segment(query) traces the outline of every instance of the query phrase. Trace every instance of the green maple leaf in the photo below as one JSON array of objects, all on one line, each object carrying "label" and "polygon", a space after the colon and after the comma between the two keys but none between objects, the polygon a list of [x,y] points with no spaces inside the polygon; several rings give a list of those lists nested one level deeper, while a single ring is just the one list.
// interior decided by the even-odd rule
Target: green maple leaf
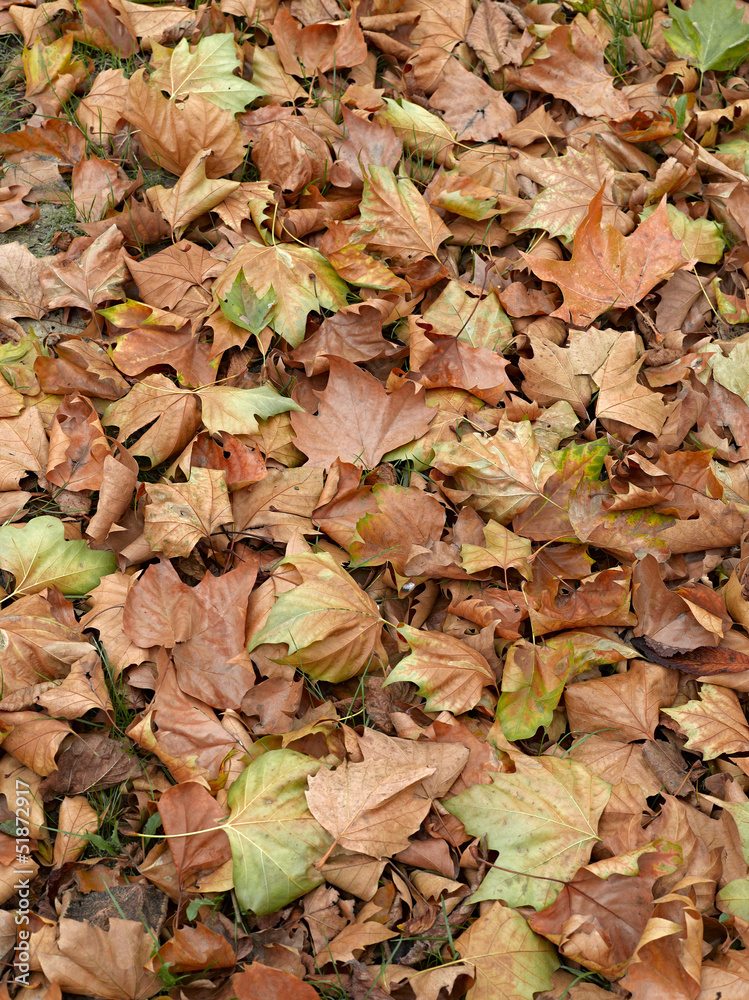
[{"label": "green maple leaf", "polygon": [[228,793],[229,818],[222,828],[229,838],[233,860],[233,872],[236,894],[241,906],[260,916],[276,912],[293,900],[313,889],[324,880],[314,863],[324,856],[333,840],[311,814],[305,798],[307,779],[319,770],[321,763],[295,751],[284,749],[267,752],[252,762],[231,786]]},{"label": "green maple leaf", "polygon": [[241,63],[237,55],[233,33],[219,33],[201,38],[192,52],[186,39],[182,39],[172,51],[159,45],[154,46],[154,55],[160,56],[162,63],[151,78],[153,83],[170,94],[173,99],[184,98],[191,93],[197,93],[210,102],[234,114],[243,112],[248,104],[265,93],[261,88],[234,75],[234,71],[241,68]]},{"label": "green maple leaf", "polygon": [[749,26],[743,22],[742,13],[736,6],[733,0],[696,0],[688,11],[681,10],[669,2],[669,14],[672,19],[672,26],[662,32],[668,43],[676,54],[692,59],[699,70],[703,72],[710,70],[727,71],[736,67],[749,53]]},{"label": "green maple leaf", "polygon": [[7,525],[0,528],[0,568],[14,575],[16,583],[14,596],[33,594],[49,586],[56,586],[66,595],[88,593],[98,585],[102,577],[114,572],[116,568],[115,556],[109,552],[91,551],[84,540],[65,540],[63,523],[56,517],[42,515],[20,526]]},{"label": "green maple leaf", "polygon": [[598,821],[611,793],[611,786],[574,761],[549,757],[524,757],[516,760],[516,773],[491,774],[491,785],[474,785],[444,803],[446,809],[461,821],[470,836],[486,837],[489,849],[498,851],[496,867],[492,868],[470,901],[501,899],[513,907],[526,905],[541,909],[552,903],[566,881],[589,860],[591,850],[597,839]]},{"label": "green maple leaf", "polygon": [[219,306],[224,316],[237,326],[248,331],[257,337],[265,327],[271,323],[277,300],[272,284],[263,296],[257,296],[253,288],[248,283],[242,270],[237,275],[231,289],[224,299],[219,298]]},{"label": "green maple leaf", "polygon": [[346,304],[347,287],[324,257],[314,248],[299,244],[276,244],[269,246],[248,240],[238,251],[214,287],[218,297],[230,301],[237,275],[241,272],[255,296],[259,308],[267,296],[273,294],[273,305],[268,324],[293,347],[299,346],[305,337],[307,316],[310,312],[337,311]]}]

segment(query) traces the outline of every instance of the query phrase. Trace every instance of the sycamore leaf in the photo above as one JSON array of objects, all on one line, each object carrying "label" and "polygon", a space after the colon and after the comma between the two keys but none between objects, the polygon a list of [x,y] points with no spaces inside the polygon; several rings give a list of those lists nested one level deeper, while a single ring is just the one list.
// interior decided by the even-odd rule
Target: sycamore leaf
[{"label": "sycamore leaf", "polygon": [[571,729],[576,732],[598,733],[602,737],[620,742],[654,739],[655,729],[659,721],[659,711],[672,704],[678,689],[678,676],[674,670],[642,660],[635,660],[626,673],[617,673],[568,686],[565,695],[565,705]]},{"label": "sycamore leaf", "polygon": [[721,910],[744,921],[749,921],[749,878],[740,878],[727,883],[716,896],[716,902]]},{"label": "sycamore leaf", "polygon": [[551,315],[580,326],[588,326],[600,315],[613,306],[620,308],[636,305],[655,285],[690,263],[683,255],[681,241],[674,238],[669,225],[664,199],[652,215],[627,238],[611,226],[601,227],[603,187],[592,200],[588,213],[575,234],[572,260],[542,260],[538,256],[522,254],[528,265],[541,280],[556,282],[564,296],[564,304]]},{"label": "sycamore leaf", "polygon": [[97,587],[102,578],[116,570],[115,556],[110,552],[92,551],[83,540],[66,540],[63,522],[56,517],[40,516],[20,526],[6,525],[0,528],[0,569],[13,574],[15,578],[15,595],[36,593],[47,587],[56,586],[65,594],[85,594]]},{"label": "sycamore leaf", "polygon": [[435,768],[427,766],[396,765],[390,760],[367,760],[357,763],[345,762],[334,770],[323,769],[310,779],[306,799],[312,814],[340,845],[347,849],[378,858],[388,857],[408,847],[408,837],[417,831],[431,806],[431,801],[422,788],[423,781],[435,773]]},{"label": "sycamore leaf", "polygon": [[143,70],[139,70],[129,79],[128,102],[123,115],[137,130],[138,138],[148,155],[162,168],[179,176],[197,153],[210,148],[211,154],[205,163],[208,177],[219,177],[229,173],[243,161],[245,149],[239,126],[229,111],[220,108],[197,93],[192,93],[179,101],[171,100],[162,94],[160,88],[145,80]]},{"label": "sycamore leaf", "polygon": [[64,864],[77,860],[89,844],[85,835],[98,832],[99,818],[97,813],[84,796],[67,797],[65,796],[60,806],[59,817],[59,829],[55,839],[53,856],[55,865],[60,867]]},{"label": "sycamore leaf", "polygon": [[437,214],[427,203],[412,181],[407,178],[397,178],[387,166],[371,165],[366,172],[360,212],[362,226],[371,226],[373,231],[368,243],[368,248],[387,257],[396,264],[404,266],[429,256],[437,256],[440,244],[450,237],[450,231]]},{"label": "sycamore leaf", "polygon": [[498,701],[497,715],[505,735],[510,740],[531,738],[539,728],[548,726],[551,722],[554,710],[558,704],[567,681],[575,675],[593,667],[615,662],[637,656],[636,652],[624,643],[588,632],[565,632],[536,644],[521,639],[508,650],[502,678],[502,693]]},{"label": "sycamore leaf", "polygon": [[643,360],[637,358],[636,339],[633,331],[624,331],[618,333],[603,364],[591,377],[600,388],[596,405],[596,415],[603,420],[616,420],[658,436],[673,406],[668,405],[658,393],[638,383],[637,378]]},{"label": "sycamore leaf", "polygon": [[160,211],[177,237],[181,235],[188,224],[220,204],[239,187],[239,182],[223,179],[209,180],[206,175],[205,163],[211,155],[211,149],[198,150],[182,172],[175,186],[168,188],[160,185],[147,189],[147,196],[151,204]]},{"label": "sycamore leaf", "polygon": [[316,249],[297,243],[275,244],[267,247],[251,240],[242,245],[213,287],[219,298],[226,297],[240,271],[257,298],[261,300],[272,287],[275,297],[274,309],[268,324],[293,347],[299,346],[305,337],[307,314],[325,309],[336,311],[346,304],[347,287],[324,257]]},{"label": "sycamore leaf", "polygon": [[322,857],[330,844],[330,838],[311,813],[305,800],[305,788],[308,778],[320,769],[320,762],[288,749],[270,751],[255,759],[231,785],[228,795],[230,817],[222,827],[229,838],[232,853],[235,891],[242,907],[262,916],[276,912],[298,897],[312,890],[324,880],[315,867],[315,862]]},{"label": "sycamore leaf", "polygon": [[143,456],[150,460],[151,467],[159,464],[174,454],[183,450],[198,429],[200,421],[197,399],[194,393],[180,389],[163,375],[158,374],[150,376],[135,384],[128,394],[110,405],[103,414],[102,422],[105,426],[114,425],[120,429],[120,441],[145,428],[144,432],[132,446],[133,454]]},{"label": "sycamore leaf", "polygon": [[167,50],[168,58],[151,77],[152,83],[170,94],[173,99],[184,98],[193,93],[201,94],[208,101],[235,114],[241,113],[249,103],[264,95],[264,90],[234,74],[237,69],[241,72],[242,64],[238,57],[233,33],[217,33],[202,37],[191,52],[187,39],[183,37],[173,50]]},{"label": "sycamore leaf", "polygon": [[407,149],[421,156],[429,158],[448,169],[455,167],[457,163],[452,151],[456,138],[455,132],[440,118],[418,105],[404,99],[394,100],[385,97],[385,108],[380,111],[377,117],[380,122],[389,124]]},{"label": "sycamore leaf", "polygon": [[656,841],[619,856],[591,864],[579,870],[550,907],[530,917],[530,926],[559,947],[564,957],[613,979],[621,976],[639,943],[653,909],[653,885],[656,880],[674,871],[682,862],[682,853],[678,846],[662,841]]},{"label": "sycamore leaf", "polygon": [[563,156],[552,155],[541,158],[523,154],[519,172],[543,186],[544,190],[536,197],[528,214],[512,231],[523,231],[533,228],[545,229],[551,236],[561,236],[567,241],[573,240],[588,211],[591,201],[603,186],[602,217],[606,224],[615,226],[622,233],[628,233],[634,228],[631,221],[611,198],[616,172],[601,148],[592,143],[586,150],[579,150],[569,147]]},{"label": "sycamore leaf", "polygon": [[269,325],[277,299],[272,284],[264,296],[258,297],[245,278],[242,270],[237,275],[231,288],[225,297],[219,299],[219,305],[222,313],[234,324],[257,336]]},{"label": "sycamore leaf", "polygon": [[300,584],[278,596],[263,627],[252,638],[248,647],[250,652],[265,643],[287,645],[288,651],[276,658],[297,667],[316,680],[338,682],[361,673],[375,654],[384,659],[380,643],[382,623],[376,604],[328,554],[311,552],[284,557],[281,566],[292,566],[302,578]]},{"label": "sycamore leaf", "polygon": [[201,401],[203,423],[212,434],[222,431],[232,434],[255,434],[259,431],[258,418],[265,420],[277,414],[302,409],[294,400],[280,395],[271,385],[267,384],[253,389],[241,389],[228,386],[212,386],[199,390],[197,394]]},{"label": "sycamore leaf", "polygon": [[489,349],[501,353],[514,336],[512,323],[502,307],[497,294],[488,294],[478,300],[468,293],[465,286],[459,281],[451,280],[437,298],[423,312],[423,318],[435,327],[440,333],[457,337],[472,347]]},{"label": "sycamore leaf", "polygon": [[476,982],[467,995],[468,1000],[494,1000],[500,996],[505,1000],[532,1000],[536,993],[550,987],[552,974],[559,966],[559,959],[553,946],[533,931],[521,914],[500,902],[494,902],[455,942],[455,949],[467,965],[475,969]]},{"label": "sycamore leaf", "polygon": [[145,486],[150,502],[145,509],[144,534],[153,551],[163,553],[169,558],[188,556],[198,542],[205,537],[209,537],[222,526],[234,523],[232,509],[227,490],[225,472],[213,469],[192,468],[188,483],[159,483]]},{"label": "sycamore leaf", "polygon": [[485,544],[483,546],[465,543],[461,545],[461,564],[470,575],[496,566],[505,569],[515,568],[526,580],[531,578],[530,566],[528,561],[531,555],[531,543],[529,539],[522,538],[495,521],[489,520],[484,527]]},{"label": "sycamore leaf", "polygon": [[491,869],[471,900],[501,899],[511,906],[526,905],[541,909],[553,902],[565,882],[587,861],[597,837],[598,821],[611,793],[611,786],[574,761],[547,757],[537,758],[524,756],[516,758],[516,773],[491,774],[491,785],[474,785],[445,803],[447,810],[458,818],[471,836],[486,837],[489,849],[498,851],[497,867]]},{"label": "sycamore leaf", "polygon": [[600,116],[615,118],[629,111],[629,103],[624,95],[616,89],[609,68],[604,59],[604,45],[598,35],[584,18],[580,17],[571,22],[554,28],[543,46],[545,58],[535,58],[530,65],[522,67],[515,75],[520,85],[569,101],[578,112],[592,118]]},{"label": "sycamore leaf", "polygon": [[292,414],[291,423],[297,435],[294,445],[308,456],[308,465],[328,468],[337,460],[374,470],[386,452],[417,439],[426,432],[433,415],[425,403],[423,393],[414,390],[409,383],[401,384],[395,391],[388,394],[380,381],[351,362],[331,357],[329,379],[316,416],[305,412]]},{"label": "sycamore leaf", "polygon": [[744,23],[742,13],[733,0],[696,0],[688,10],[682,10],[669,1],[668,7],[671,24],[668,29],[664,28],[663,34],[670,47],[679,55],[693,59],[698,69],[703,73],[709,70],[726,71],[733,69],[749,55],[749,25]]},{"label": "sycamore leaf", "polygon": [[727,357],[718,351],[711,356],[710,363],[714,379],[731,392],[742,398],[745,402],[749,402],[749,344],[742,342],[737,342]]},{"label": "sycamore leaf", "polygon": [[[33,407],[23,409],[19,416],[8,416],[3,421],[3,439],[0,443],[0,489],[4,491],[18,490],[21,478],[28,472],[40,473],[46,469],[48,458],[48,441],[39,411]],[[4,380],[0,384],[8,385]]]},{"label": "sycamore leaf", "polygon": [[434,446],[433,466],[453,479],[457,488],[471,494],[467,502],[475,509],[505,524],[514,516],[525,510],[534,500],[543,496],[543,486],[554,470],[550,462],[541,452],[530,421],[510,422],[503,418],[502,425],[493,437],[473,432],[465,435],[460,441],[440,442]]},{"label": "sycamore leaf", "polygon": [[126,297],[122,286],[127,276],[127,255],[123,248],[123,235],[113,224],[86,247],[77,259],[58,264],[59,258],[47,258],[48,262],[42,271],[39,280],[44,291],[45,305],[49,308],[72,306],[91,312],[101,303],[108,300],[123,301]]},{"label": "sycamore leaf", "polygon": [[688,737],[686,749],[698,749],[706,760],[726,754],[745,752],[749,743],[749,727],[736,693],[728,688],[710,684],[702,684],[699,692],[700,698],[691,700],[685,704],[674,708],[663,708],[662,711],[673,719]]},{"label": "sycamore leaf", "polygon": [[384,686],[398,682],[414,683],[426,700],[424,708],[428,712],[449,711],[456,715],[469,711],[481,700],[484,688],[495,684],[495,678],[485,657],[461,640],[437,631],[423,631],[403,624],[398,629],[398,633],[409,645],[411,653],[400,661],[388,676]]}]

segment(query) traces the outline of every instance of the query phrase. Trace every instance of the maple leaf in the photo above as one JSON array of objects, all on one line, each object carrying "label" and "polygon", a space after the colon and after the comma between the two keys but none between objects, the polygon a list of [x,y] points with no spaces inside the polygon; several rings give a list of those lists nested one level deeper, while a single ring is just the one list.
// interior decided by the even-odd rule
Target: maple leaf
[{"label": "maple leaf", "polygon": [[674,238],[668,225],[665,199],[654,213],[629,236],[625,237],[613,227],[601,227],[603,188],[590,203],[589,211],[576,233],[572,259],[543,261],[532,255],[523,255],[529,267],[540,279],[555,282],[564,294],[564,304],[552,314],[581,327],[588,326],[598,316],[613,306],[623,308],[636,305],[653,287],[676,271],[693,263],[683,257],[681,241]]},{"label": "maple leaf", "polygon": [[205,537],[209,538],[218,528],[233,523],[233,515],[226,485],[226,477],[223,471],[197,468],[191,470],[189,482],[174,484],[156,484],[145,487],[150,501],[145,511],[144,534],[153,551],[162,552],[168,557],[188,556],[198,542]]},{"label": "maple leaf", "polygon": [[520,171],[545,188],[537,195],[526,218],[514,228],[521,230],[532,228],[545,229],[552,236],[561,236],[568,241],[573,240],[588,211],[593,199],[602,188],[602,219],[606,225],[612,225],[624,234],[631,232],[634,227],[631,221],[612,200],[612,188],[616,176],[613,166],[598,145],[592,145],[584,150],[568,149],[564,156],[538,158],[527,155],[522,156]]},{"label": "maple leaf", "polygon": [[508,649],[502,677],[501,692],[497,708],[497,716],[508,739],[514,740],[532,737],[538,728],[549,726],[568,680],[591,667],[635,657],[636,653],[624,643],[591,633],[581,632],[566,632],[545,640],[543,644],[520,640]]},{"label": "maple leaf", "polygon": [[406,383],[389,394],[378,380],[350,362],[331,357],[329,383],[321,397],[318,415],[294,413],[290,419],[296,435],[295,445],[308,456],[308,464],[328,469],[336,459],[368,469],[374,468],[386,452],[418,438],[426,432],[432,416],[425,404],[423,396]]},{"label": "maple leaf", "polygon": [[551,463],[542,455],[529,420],[514,424],[503,417],[503,425],[493,437],[474,432],[466,435],[458,442],[438,443],[433,448],[433,466],[454,479],[457,488],[470,493],[470,505],[503,524],[526,509],[537,498],[543,496],[543,486],[553,471]]},{"label": "maple leaf", "polygon": [[250,653],[264,643],[287,645],[289,652],[278,657],[279,661],[295,665],[317,680],[339,681],[359,674],[374,656],[385,659],[380,642],[381,622],[376,603],[325,553],[304,553],[285,557],[281,565],[295,567],[302,581],[291,590],[280,594],[262,628],[254,634],[248,647]]},{"label": "maple leaf", "polygon": [[371,165],[366,172],[360,210],[361,221],[364,226],[372,226],[372,236],[369,241],[369,248],[390,259],[396,264],[404,266],[429,256],[437,256],[440,244],[450,237],[450,232],[436,213],[426,202],[412,181],[407,178],[397,178],[387,166]]},{"label": "maple leaf", "polygon": [[600,115],[615,118],[629,110],[629,103],[623,94],[615,89],[610,75],[606,69],[602,44],[592,27],[580,17],[570,24],[557,26],[546,39],[546,58],[534,60],[532,64],[517,71],[516,77],[524,86],[568,100],[579,113],[593,117]]},{"label": "maple leaf", "polygon": [[[653,886],[656,880],[677,868],[681,852],[673,845],[657,841],[631,852],[629,856],[607,859],[580,869],[562,890],[553,905],[530,917],[529,924],[532,929],[560,946],[563,955],[581,963],[587,968],[613,978],[621,975],[638,946],[653,907]],[[585,930],[582,934],[577,930],[584,922]]]},{"label": "maple leaf", "polygon": [[105,411],[102,418],[105,426],[114,425],[120,429],[120,438],[127,438],[139,430],[145,429],[133,447],[134,454],[149,458],[152,467],[184,448],[197,430],[200,420],[196,396],[188,391],[180,390],[165,376],[156,374],[149,376],[134,386],[126,396],[110,405]]},{"label": "maple leaf", "polygon": [[197,153],[203,150],[212,150],[206,162],[206,172],[209,177],[219,177],[234,170],[244,159],[245,149],[240,130],[231,113],[210,102],[196,92],[179,101],[171,100],[162,94],[159,88],[145,81],[143,70],[139,70],[130,78],[128,90],[128,103],[122,115],[138,130],[139,139],[149,157],[162,168],[179,176]]},{"label": "maple leaf", "polygon": [[260,916],[275,912],[324,881],[314,864],[330,844],[330,837],[313,816],[305,800],[305,787],[308,778],[319,771],[321,763],[286,748],[267,752],[251,763],[231,786],[228,797],[230,815],[222,827],[230,841],[234,863],[235,890],[240,904]]},{"label": "maple leaf", "polygon": [[277,244],[266,246],[250,240],[239,249],[215,284],[213,289],[219,297],[226,297],[240,271],[259,300],[272,288],[274,293],[274,307],[269,325],[293,347],[298,347],[304,338],[308,313],[322,308],[336,311],[345,305],[346,287],[331,266],[318,251],[301,244]]},{"label": "maple leaf", "polygon": [[241,62],[237,55],[233,37],[229,34],[218,34],[201,37],[191,52],[187,39],[182,38],[173,50],[159,50],[160,66],[151,77],[151,83],[168,92],[174,100],[198,93],[213,104],[234,114],[244,111],[246,106],[264,93],[261,88],[235,75],[235,70],[241,69]]},{"label": "maple leaf", "polygon": [[475,970],[476,982],[467,995],[470,1000],[488,1000],[500,996],[509,1000],[531,1000],[536,993],[550,987],[552,973],[559,967],[559,960],[550,944],[531,930],[527,922],[518,912],[499,902],[494,902],[455,942],[455,949],[467,965]]},{"label": "maple leaf", "polygon": [[126,297],[122,286],[127,276],[127,256],[122,246],[123,235],[115,226],[111,226],[78,255],[64,255],[53,258],[42,271],[39,279],[44,292],[44,300],[48,308],[58,308],[64,306],[74,306],[91,312],[103,301],[122,300]]},{"label": "maple leaf", "polygon": [[672,3],[668,4],[671,23],[663,36],[676,54],[693,58],[699,71],[715,70],[720,71],[734,69],[749,54],[749,27],[743,23],[743,19],[733,0],[696,0],[689,10],[681,10]]},{"label": "maple leaf", "polygon": [[15,595],[32,594],[50,586],[56,586],[65,594],[84,594],[96,587],[103,577],[115,570],[115,559],[111,552],[93,551],[81,540],[66,540],[62,522],[53,516],[40,516],[20,526],[6,525],[0,528],[0,568],[15,576]]},{"label": "maple leaf", "polygon": [[[431,806],[430,798],[419,794],[421,783],[435,773],[434,767],[394,766],[391,760],[374,760],[357,763],[345,762],[334,770],[323,769],[310,779],[306,799],[312,813],[334,839],[328,853],[338,844],[348,849],[377,858],[388,857],[407,847],[409,836],[418,829]],[[327,860],[327,855],[319,863],[318,868]]]},{"label": "maple leaf", "polygon": [[221,179],[209,180],[206,175],[205,161],[211,156],[212,150],[199,150],[185,167],[177,183],[171,189],[160,185],[147,189],[146,195],[150,203],[160,211],[178,238],[188,224],[221,203],[239,187],[239,182]]},{"label": "maple leaf", "polygon": [[571,877],[580,865],[588,860],[596,835],[598,821],[611,793],[611,786],[593,775],[582,765],[568,760],[522,757],[517,760],[515,774],[491,774],[491,784],[475,785],[444,803],[447,810],[461,820],[470,836],[486,836],[489,848],[498,851],[497,866],[491,870],[472,899],[476,901],[499,898],[511,905],[528,905],[541,909],[553,902],[561,888],[561,882]]},{"label": "maple leaf", "polygon": [[420,694],[426,698],[425,711],[450,711],[457,715],[470,710],[481,700],[484,687],[495,685],[495,680],[486,658],[462,641],[451,636],[435,632],[425,632],[403,624],[398,629],[398,633],[409,645],[411,653],[400,661],[387,678],[385,685],[406,681],[416,684]]}]

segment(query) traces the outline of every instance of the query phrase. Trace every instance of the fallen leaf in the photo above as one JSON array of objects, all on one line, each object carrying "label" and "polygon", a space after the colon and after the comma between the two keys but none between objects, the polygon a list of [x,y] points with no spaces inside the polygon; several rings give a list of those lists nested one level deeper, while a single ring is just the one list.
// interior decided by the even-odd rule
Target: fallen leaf
[{"label": "fallen leaf", "polygon": [[202,538],[210,538],[216,530],[233,522],[233,516],[227,490],[225,473],[216,469],[191,469],[189,482],[178,484],[155,484],[146,488],[150,502],[146,508],[144,534],[153,551],[163,553],[168,557],[187,556]]},{"label": "fallen leaf", "polygon": [[363,225],[372,227],[372,237],[369,242],[369,248],[391,260],[395,264],[404,266],[430,256],[437,257],[439,245],[449,237],[450,232],[435,212],[425,201],[411,180],[405,178],[397,179],[389,167],[372,164],[366,172],[360,212]]},{"label": "fallen leaf", "polygon": [[588,213],[576,232],[572,259],[543,261],[537,257],[527,256],[529,266],[540,279],[557,283],[564,295],[564,304],[552,314],[580,326],[587,326],[598,316],[613,306],[624,308],[635,305],[658,283],[689,263],[682,254],[681,242],[674,238],[668,225],[665,202],[627,238],[611,226],[601,227],[603,193],[601,189],[590,204]]},{"label": "fallen leaf", "polygon": [[240,270],[258,299],[272,290],[274,305],[270,326],[294,347],[298,347],[304,338],[308,313],[324,308],[336,311],[345,305],[345,286],[333,269],[318,251],[300,244],[277,244],[266,246],[250,241],[239,249],[214,286],[217,295],[226,296]]},{"label": "fallen leaf", "polygon": [[0,528],[0,567],[15,576],[14,595],[32,594],[50,586],[56,586],[65,594],[84,594],[96,587],[103,577],[115,570],[115,560],[111,553],[91,550],[83,540],[66,540],[62,522],[54,517],[46,515],[34,518],[22,526],[8,525]]},{"label": "fallen leaf", "polygon": [[330,842],[330,838],[308,809],[304,795],[308,778],[319,771],[320,763],[288,749],[270,751],[253,761],[230,787],[228,801],[232,813],[222,827],[229,838],[233,854],[235,890],[242,906],[261,916],[272,913],[324,881],[314,864],[323,856]]},{"label": "fallen leaf", "polygon": [[467,994],[468,1000],[488,1000],[501,995],[509,1000],[531,1000],[538,991],[546,989],[550,984],[552,974],[558,966],[558,959],[550,945],[531,930],[527,922],[518,912],[499,902],[494,902],[455,942],[456,950],[468,968],[474,968],[476,981]]},{"label": "fallen leaf", "polygon": [[193,94],[202,95],[207,101],[234,114],[242,112],[248,104],[264,94],[262,89],[235,75],[234,71],[242,67],[231,35],[218,33],[200,38],[192,52],[186,38],[182,38],[161,63],[149,82],[170,94],[173,100],[184,99]]},{"label": "fallen leaf", "polygon": [[436,632],[425,632],[402,624],[398,629],[398,633],[409,645],[411,652],[398,663],[388,676],[385,685],[406,681],[416,685],[421,695],[426,699],[424,707],[426,711],[449,711],[456,715],[466,712],[477,705],[482,698],[484,688],[494,686],[496,681],[487,661],[481,654],[457,638]]},{"label": "fallen leaf", "polygon": [[629,103],[623,94],[615,89],[612,78],[606,69],[602,44],[592,27],[582,19],[575,19],[571,24],[555,27],[546,40],[546,58],[534,60],[532,64],[517,71],[516,76],[522,85],[569,101],[580,114],[596,117],[600,115],[615,118],[629,111]]},{"label": "fallen leaf", "polygon": [[515,774],[493,774],[491,785],[475,785],[445,803],[447,810],[461,820],[469,834],[487,838],[488,848],[499,851],[496,866],[492,868],[473,897],[474,901],[500,898],[509,904],[533,906],[540,910],[556,899],[565,881],[589,858],[596,835],[598,821],[611,793],[611,786],[593,775],[582,765],[568,760],[522,757],[517,760]]},{"label": "fallen leaf", "polygon": [[328,469],[336,459],[368,469],[374,468],[386,452],[416,439],[425,433],[432,418],[421,394],[405,384],[389,394],[377,380],[351,363],[337,358],[331,358],[329,383],[322,396],[317,416],[307,413],[293,413],[291,419],[296,434],[295,445],[308,456],[308,464]]},{"label": "fallen leaf", "polygon": [[377,858],[388,857],[407,847],[409,836],[419,828],[430,807],[430,798],[419,793],[421,783],[435,772],[434,767],[394,766],[391,761],[374,759],[363,763],[345,762],[334,770],[324,769],[309,779],[306,799],[312,814],[334,839],[325,857],[329,855],[335,845]]},{"label": "fallen leaf", "polygon": [[686,704],[672,708],[663,708],[664,714],[670,716],[688,737],[686,749],[698,749],[706,760],[726,754],[745,752],[749,735],[749,729],[736,693],[729,689],[710,684],[703,684],[700,688],[700,700],[689,700]]},{"label": "fallen leaf", "polygon": [[47,941],[39,948],[38,959],[47,978],[67,991],[84,995],[93,994],[108,1000],[144,1000],[159,993],[162,985],[161,980],[145,968],[152,951],[152,939],[140,921],[111,918],[107,930],[84,921],[62,918],[58,925],[57,940]]},{"label": "fallen leaf", "polygon": [[279,655],[278,660],[298,667],[314,679],[332,681],[343,680],[361,673],[374,657],[385,658],[380,642],[381,620],[375,603],[327,554],[320,552],[285,557],[282,565],[293,567],[299,575],[299,583],[291,590],[281,593],[277,598],[262,628],[254,633],[248,647],[250,653],[265,643],[287,645],[288,651]]},{"label": "fallen leaf", "polygon": [[628,740],[653,739],[661,710],[666,711],[676,697],[678,689],[678,678],[674,671],[638,660],[630,664],[626,674],[617,674],[571,685],[565,692],[565,706],[572,729],[576,732],[597,732],[601,737]]}]

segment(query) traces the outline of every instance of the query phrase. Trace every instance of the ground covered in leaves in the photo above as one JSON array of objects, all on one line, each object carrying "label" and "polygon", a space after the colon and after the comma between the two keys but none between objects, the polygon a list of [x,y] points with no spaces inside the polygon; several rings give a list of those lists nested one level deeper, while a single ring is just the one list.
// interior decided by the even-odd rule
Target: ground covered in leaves
[{"label": "ground covered in leaves", "polygon": [[208,1000],[533,1000],[745,1000],[749,993],[749,549],[744,526],[749,507],[749,5],[731,0],[526,2],[522,0],[215,0],[200,5],[103,0],[2,1],[0,248],[0,960],[0,997]]}]

